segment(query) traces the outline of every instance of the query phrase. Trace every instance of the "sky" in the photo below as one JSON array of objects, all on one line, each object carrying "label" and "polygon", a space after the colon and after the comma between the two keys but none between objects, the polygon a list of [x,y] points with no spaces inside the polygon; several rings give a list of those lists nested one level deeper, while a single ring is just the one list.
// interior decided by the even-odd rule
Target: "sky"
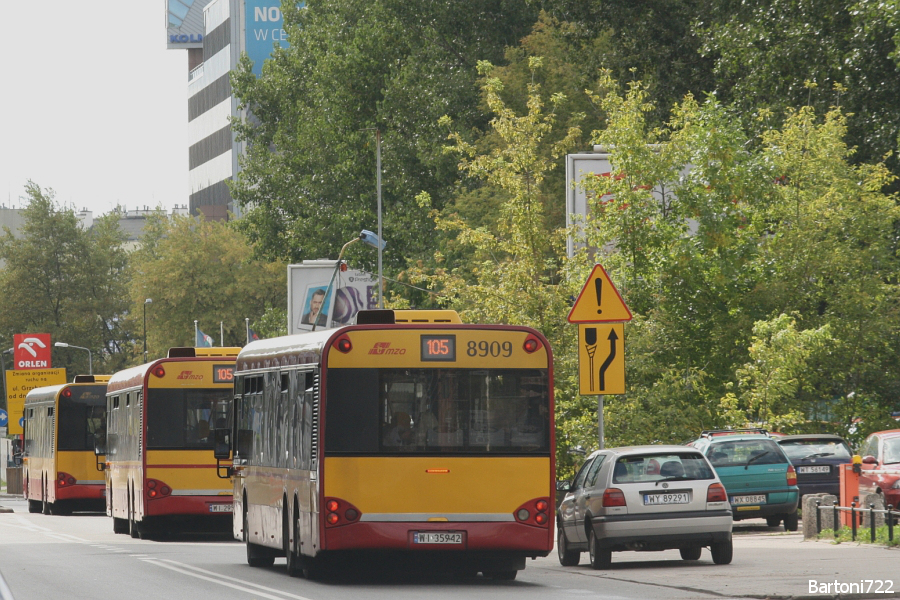
[{"label": "sky", "polygon": [[0,206],[23,208],[26,183],[30,180],[44,189],[52,189],[59,205],[102,215],[119,205],[129,210],[161,207],[167,210],[188,204],[187,91],[188,63],[187,50],[166,50],[166,9],[164,0],[130,0],[126,2],[89,3],[67,0],[15,0],[3,3],[3,17],[0,21],[0,56],[4,57],[2,82],[0,86]]}]

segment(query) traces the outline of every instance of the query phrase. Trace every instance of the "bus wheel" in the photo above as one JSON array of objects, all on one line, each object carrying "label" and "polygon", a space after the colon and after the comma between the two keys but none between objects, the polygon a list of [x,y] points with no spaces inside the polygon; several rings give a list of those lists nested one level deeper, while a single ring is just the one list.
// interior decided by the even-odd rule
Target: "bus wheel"
[{"label": "bus wheel", "polygon": [[42,510],[42,505],[40,501],[32,500],[28,500],[28,513],[40,513]]},{"label": "bus wheel", "polygon": [[290,515],[285,512],[283,520],[283,539],[284,551],[286,559],[286,569],[289,576],[296,577],[302,574],[302,569],[299,554],[294,552],[295,547],[299,530],[297,519],[297,512],[295,506],[294,519],[290,519]]},{"label": "bus wheel", "polygon": [[124,534],[129,533],[129,524],[127,520],[119,518],[113,517],[113,530],[115,534]]},{"label": "bus wheel", "polygon": [[131,537],[135,539],[141,539],[142,535],[141,524],[135,521],[134,516],[134,506],[133,491],[130,497],[128,516],[128,528]]},{"label": "bus wheel", "polygon": [[325,575],[325,570],[321,558],[315,558],[308,556],[301,557],[303,577],[310,581],[315,581],[323,579]]},{"label": "bus wheel", "polygon": [[247,563],[252,567],[267,567],[274,564],[274,554],[266,547],[251,543],[249,540],[249,531],[247,515],[245,510],[244,515],[244,537],[246,541],[246,547]]},{"label": "bus wheel", "polygon": [[46,485],[42,485],[42,514],[47,515],[51,515],[51,509],[50,504],[47,499],[48,494],[47,490]]}]

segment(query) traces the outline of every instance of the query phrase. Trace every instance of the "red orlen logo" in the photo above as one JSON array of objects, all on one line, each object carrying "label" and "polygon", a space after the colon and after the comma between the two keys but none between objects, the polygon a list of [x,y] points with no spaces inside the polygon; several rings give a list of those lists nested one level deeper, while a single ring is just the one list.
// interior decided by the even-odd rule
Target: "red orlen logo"
[{"label": "red orlen logo", "polygon": [[14,334],[14,369],[46,369],[51,368],[51,351],[50,334]]},{"label": "red orlen logo", "polygon": [[376,342],[371,350],[369,350],[369,354],[382,355],[401,355],[405,354],[406,350],[405,348],[390,348],[391,342]]},{"label": "red orlen logo", "polygon": [[180,373],[176,378],[178,380],[202,380],[203,376],[198,374],[194,374],[192,371],[186,370]]}]

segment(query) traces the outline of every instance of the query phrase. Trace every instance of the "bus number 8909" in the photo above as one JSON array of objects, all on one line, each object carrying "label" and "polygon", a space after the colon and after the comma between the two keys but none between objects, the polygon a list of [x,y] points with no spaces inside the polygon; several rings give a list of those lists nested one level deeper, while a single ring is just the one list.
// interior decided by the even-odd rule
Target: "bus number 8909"
[{"label": "bus number 8909", "polygon": [[481,341],[469,341],[467,347],[467,355],[471,357],[485,357],[489,355],[495,357],[511,357],[513,346],[510,341],[498,342],[496,341],[490,342],[483,340]]}]

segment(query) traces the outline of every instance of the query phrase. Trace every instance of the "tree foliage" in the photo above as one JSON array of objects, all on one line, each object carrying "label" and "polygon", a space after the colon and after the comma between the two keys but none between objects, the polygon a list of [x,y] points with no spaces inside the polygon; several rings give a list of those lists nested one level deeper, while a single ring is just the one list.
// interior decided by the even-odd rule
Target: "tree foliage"
[{"label": "tree foliage", "polygon": [[[73,210],[61,207],[55,200],[54,192],[29,181],[25,190],[29,203],[23,210],[24,224],[18,238],[7,228],[0,240],[0,307],[0,337],[4,349],[11,347],[14,333],[50,333],[53,340],[90,349],[95,372],[109,372],[122,366],[121,355],[124,334],[119,324],[127,309],[126,297],[127,282],[124,238],[114,217],[109,215],[96,220],[91,228],[82,227]],[[88,372],[88,358],[83,351],[53,349],[53,364],[68,369],[69,374]]]},{"label": "tree foliage", "polygon": [[[130,307],[128,325],[135,343],[134,360],[141,363],[143,328],[143,315],[146,308],[148,353],[150,359],[164,356],[170,346],[194,346],[194,323],[195,319],[200,330],[214,338],[216,345],[222,344],[219,333],[224,333],[224,346],[241,346],[246,343],[247,317],[254,329],[267,310],[286,306],[286,264],[277,262],[260,262],[251,258],[251,249],[242,236],[226,223],[183,217],[168,219],[157,217],[150,224],[144,243],[131,258]],[[145,305],[148,298],[153,301]]]}]

